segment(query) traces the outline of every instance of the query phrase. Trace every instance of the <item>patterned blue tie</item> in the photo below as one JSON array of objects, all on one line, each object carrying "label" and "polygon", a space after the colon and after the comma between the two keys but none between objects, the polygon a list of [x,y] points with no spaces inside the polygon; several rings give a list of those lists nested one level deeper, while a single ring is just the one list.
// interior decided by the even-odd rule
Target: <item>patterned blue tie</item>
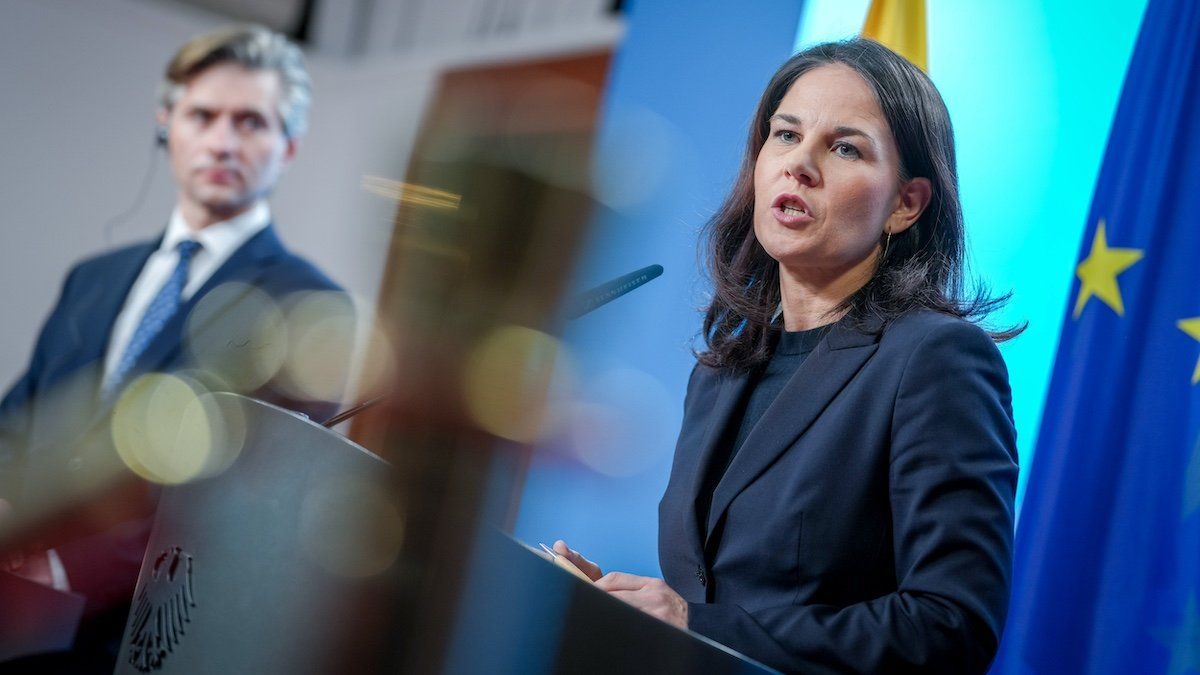
[{"label": "patterned blue tie", "polygon": [[178,310],[181,304],[181,294],[187,283],[189,266],[194,253],[202,247],[200,243],[190,240],[185,240],[178,243],[179,260],[176,267],[166,282],[148,306],[116,367],[105,380],[102,389],[103,398],[108,399],[112,397],[148,346]]}]

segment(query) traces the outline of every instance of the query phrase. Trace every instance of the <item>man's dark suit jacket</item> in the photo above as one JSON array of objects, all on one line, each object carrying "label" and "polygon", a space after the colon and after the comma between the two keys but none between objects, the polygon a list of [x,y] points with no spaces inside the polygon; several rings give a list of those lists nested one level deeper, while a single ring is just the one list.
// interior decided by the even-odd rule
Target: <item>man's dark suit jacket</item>
[{"label": "man's dark suit jacket", "polygon": [[697,365],[687,389],[684,419],[668,486],[659,507],[659,555],[665,581],[688,602],[689,628],[781,670],[811,673],[985,673],[997,647],[1009,599],[1017,460],[1007,371],[998,350],[984,332],[972,324],[927,310],[905,314],[881,330],[860,331],[841,321],[812,352],[747,437],[715,489],[707,523],[698,522],[696,500],[707,465],[751,377]]},{"label": "man's dark suit jacket", "polygon": [[[147,259],[159,247],[160,239],[102,254],[77,264],[68,274],[57,303],[41,330],[27,371],[17,380],[0,404],[0,496],[11,501],[19,512],[26,500],[40,495],[76,475],[87,475],[90,464],[113,452],[106,423],[112,405],[101,401],[98,393],[109,336],[128,293]],[[176,371],[193,366],[199,350],[207,367],[223,363],[235,368],[245,361],[232,351],[255,348],[253,333],[264,294],[277,301],[296,291],[338,290],[337,286],[311,264],[286,250],[270,225],[244,243],[181,308],[145,350],[126,382],[147,371]],[[113,629],[119,634],[148,539],[149,517],[55,546],[64,565],[72,590],[86,595],[85,626],[103,624],[101,641],[110,646]],[[298,401],[268,386],[249,393],[308,414],[319,421],[334,411],[328,402]],[[206,298],[217,287],[223,290]]]}]

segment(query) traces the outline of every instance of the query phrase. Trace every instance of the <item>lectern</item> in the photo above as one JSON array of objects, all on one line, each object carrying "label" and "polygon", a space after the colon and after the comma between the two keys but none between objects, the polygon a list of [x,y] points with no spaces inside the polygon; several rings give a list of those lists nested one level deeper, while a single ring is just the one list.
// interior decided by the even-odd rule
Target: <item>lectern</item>
[{"label": "lectern", "polygon": [[[397,484],[391,466],[340,435],[284,409],[233,394],[213,394],[218,442],[241,445],[235,459],[218,474],[163,489],[118,661],[117,673],[281,673],[370,672],[381,664],[409,661],[361,651],[394,649],[387,636],[388,626],[422,623],[424,607],[399,590],[408,579],[428,578],[413,567],[437,562],[405,550],[404,530],[410,517],[393,497]],[[445,652],[433,660],[444,673],[567,672],[740,673],[770,672],[719,645],[651,618],[575,578],[487,524],[459,533],[465,573],[443,612],[436,641],[401,643],[405,649],[436,648]]]}]

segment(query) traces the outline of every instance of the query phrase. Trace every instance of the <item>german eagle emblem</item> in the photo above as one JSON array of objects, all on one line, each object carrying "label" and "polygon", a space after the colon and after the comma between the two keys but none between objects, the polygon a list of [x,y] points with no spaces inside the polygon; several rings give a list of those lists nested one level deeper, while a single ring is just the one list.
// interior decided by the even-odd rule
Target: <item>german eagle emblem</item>
[{"label": "german eagle emblem", "polygon": [[185,627],[191,620],[191,611],[195,606],[192,582],[192,557],[177,546],[162,552],[155,560],[148,579],[135,598],[132,613],[132,634],[128,660],[140,673],[161,669],[164,659],[171,654],[185,632]]}]

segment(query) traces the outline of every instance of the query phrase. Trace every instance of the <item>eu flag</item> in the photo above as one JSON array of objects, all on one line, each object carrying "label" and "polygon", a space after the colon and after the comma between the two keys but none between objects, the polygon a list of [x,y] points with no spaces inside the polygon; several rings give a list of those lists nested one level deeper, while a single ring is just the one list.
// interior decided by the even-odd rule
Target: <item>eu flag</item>
[{"label": "eu flag", "polygon": [[1081,247],[1017,534],[1012,606],[995,673],[1200,673],[1200,3],[1196,0],[1151,0],[1148,4],[1114,120]]}]

